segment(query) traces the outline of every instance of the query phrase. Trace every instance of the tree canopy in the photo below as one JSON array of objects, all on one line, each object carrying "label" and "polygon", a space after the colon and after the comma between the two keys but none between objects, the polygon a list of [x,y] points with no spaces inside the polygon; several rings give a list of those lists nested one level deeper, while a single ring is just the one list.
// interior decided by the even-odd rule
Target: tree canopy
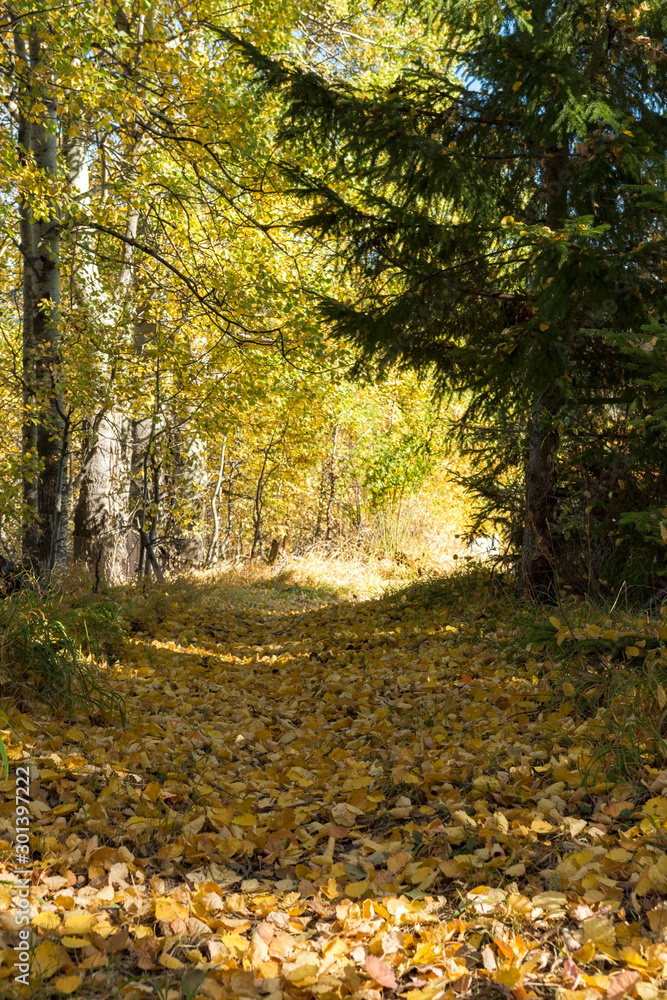
[{"label": "tree canopy", "polygon": [[[527,590],[553,590],[555,567],[576,527],[578,543],[595,528],[601,540],[621,524],[629,506],[661,504],[664,471],[658,426],[664,326],[665,24],[662,5],[620,5],[592,10],[588,4],[536,4],[437,4],[428,10],[440,35],[432,49],[388,84],[362,84],[271,58],[244,39],[238,41],[266,90],[282,97],[285,176],[311,210],[299,223],[335,253],[354,289],[344,297],[321,289],[320,310],[330,328],[384,368],[397,365],[434,373],[439,390],[468,394],[469,407],[459,427],[464,442],[486,460],[469,481],[485,498],[484,515],[498,516],[523,549],[521,574]],[[595,579],[626,573],[627,547],[620,552],[599,552]],[[505,471],[523,465],[526,497],[500,486]],[[633,480],[632,496],[612,496],[626,475]]]},{"label": "tree canopy", "polygon": [[160,570],[160,561],[187,551],[196,563],[231,553],[258,556],[289,535],[297,546],[372,536],[389,509],[405,512],[404,497],[436,492],[445,466],[468,496],[468,537],[498,531],[522,591],[553,600],[560,587],[601,592],[626,580],[649,589],[663,572],[664,366],[665,23],[662,5],[513,4],[425,3],[253,6],[224,12],[198,0],[175,9],[168,4],[77,8],[75,33],[69,7],[41,11],[16,3],[4,18],[3,244],[3,429],[2,535],[7,557],[46,578],[79,560],[108,581]]}]

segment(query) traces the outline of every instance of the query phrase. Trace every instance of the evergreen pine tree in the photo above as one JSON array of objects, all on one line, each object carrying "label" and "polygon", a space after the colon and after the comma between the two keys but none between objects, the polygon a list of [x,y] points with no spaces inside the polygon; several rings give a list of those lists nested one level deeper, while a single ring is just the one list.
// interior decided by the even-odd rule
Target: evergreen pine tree
[{"label": "evergreen pine tree", "polygon": [[431,14],[439,42],[422,62],[406,71],[390,89],[361,92],[344,83],[269,60],[247,43],[241,42],[265,84],[283,91],[286,107],[283,134],[286,171],[313,209],[301,225],[330,244],[333,253],[355,276],[358,293],[354,301],[321,300],[323,312],[335,333],[355,340],[364,356],[381,364],[436,369],[441,389],[465,390],[473,394],[469,421],[496,416],[506,426],[520,417],[513,452],[522,452],[525,481],[520,573],[523,590],[531,596],[553,596],[558,538],[558,458],[564,430],[581,420],[612,419],[620,406],[631,407],[637,391],[629,351],[637,350],[648,323],[661,334],[663,318],[665,156],[667,152],[665,52],[667,25],[664,3],[598,5],[560,0],[479,3],[442,1]]}]

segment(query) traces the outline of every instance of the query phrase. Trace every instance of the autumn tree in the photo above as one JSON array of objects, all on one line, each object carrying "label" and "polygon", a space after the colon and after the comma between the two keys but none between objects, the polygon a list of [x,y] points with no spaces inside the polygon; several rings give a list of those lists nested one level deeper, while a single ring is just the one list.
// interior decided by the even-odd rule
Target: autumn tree
[{"label": "autumn tree", "polygon": [[[18,1],[2,23],[6,51],[7,116],[1,144],[7,202],[3,209],[3,230],[20,250],[6,276],[23,322],[22,362],[14,355],[5,376],[22,395],[23,555],[44,580],[73,557],[88,562],[100,577],[115,581],[144,566],[158,537],[179,532],[179,519],[206,478],[209,446],[219,455],[219,441],[239,428],[227,409],[231,384],[250,408],[262,390],[245,374],[252,371],[280,387],[279,410],[292,391],[286,372],[296,363],[317,372],[327,353],[308,304],[306,289],[328,266],[311,243],[290,233],[294,200],[279,187],[270,154],[275,142],[276,107],[270,102],[258,107],[247,68],[229,41],[229,31],[248,32],[272,52],[288,51],[305,67],[333,60],[351,79],[390,74],[417,40],[411,27],[405,41],[394,10],[381,14],[354,3],[303,11],[295,5],[276,5],[268,17],[254,9],[216,12],[195,0],[175,10],[169,3],[78,7],[73,33],[70,7],[38,11]],[[261,550],[264,488],[255,485],[255,550]],[[16,333],[7,318],[7,344]],[[256,368],[263,353],[269,365]]]}]

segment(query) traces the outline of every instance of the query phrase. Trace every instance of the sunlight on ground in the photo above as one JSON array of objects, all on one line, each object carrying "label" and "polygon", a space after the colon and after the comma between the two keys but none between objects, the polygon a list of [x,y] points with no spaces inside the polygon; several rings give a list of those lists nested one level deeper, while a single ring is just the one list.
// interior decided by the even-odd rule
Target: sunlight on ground
[{"label": "sunlight on ground", "polygon": [[[32,768],[33,972],[37,986],[16,996],[179,1000],[183,997],[357,1000],[379,1000],[382,990],[399,991],[410,1000],[454,1000],[488,990],[522,1000],[562,987],[565,1000],[613,1000],[634,989],[639,1000],[663,1000],[655,985],[667,974],[660,895],[666,888],[667,773],[653,772],[650,794],[585,769],[596,734],[594,720],[576,725],[552,658],[506,621],[512,602],[482,571],[444,583],[419,584],[384,597],[362,598],[397,577],[351,564],[291,560],[286,568],[248,567],[121,593],[129,634],[109,675],[126,701],[128,724],[82,716],[66,721],[43,710],[10,716],[25,744],[5,729],[11,759]],[[11,885],[0,885],[1,981],[13,976],[15,924]],[[11,852],[14,781],[1,782],[0,849]]]}]

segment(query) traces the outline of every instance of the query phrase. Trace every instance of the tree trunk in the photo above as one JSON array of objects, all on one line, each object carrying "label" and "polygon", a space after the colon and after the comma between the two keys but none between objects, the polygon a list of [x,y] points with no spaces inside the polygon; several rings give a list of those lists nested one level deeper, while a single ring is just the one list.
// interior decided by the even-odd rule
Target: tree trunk
[{"label": "tree trunk", "polygon": [[[37,454],[41,465],[37,487],[38,519],[37,559],[40,576],[46,580],[53,569],[66,561],[67,514],[67,461],[64,427],[65,411],[61,392],[60,331],[60,265],[59,260],[61,225],[56,208],[48,204],[39,214],[32,213],[30,221],[32,232],[32,332],[36,394]],[[37,172],[52,181],[57,177],[58,157],[56,128],[57,122],[57,104],[48,87],[42,83],[40,97],[41,111],[32,124],[32,151]],[[44,76],[43,45],[34,31],[30,39],[30,61],[33,72],[38,66],[42,80]]]},{"label": "tree trunk", "polygon": [[337,458],[338,424],[335,424],[332,435],[332,450],[329,473],[329,486],[326,510],[326,530],[325,539],[327,543],[330,541],[332,532],[332,518],[335,495],[337,476],[336,462]]},{"label": "tree trunk", "polygon": [[126,580],[132,568],[128,563],[128,530],[123,523],[127,498],[127,464],[124,445],[125,425],[117,410],[113,409],[107,414],[101,413],[89,427],[89,437],[84,450],[84,469],[74,514],[73,558],[87,563],[94,568],[98,577],[109,583],[119,583]]},{"label": "tree trunk", "polygon": [[[19,227],[22,264],[22,374],[23,378],[22,399],[22,484],[23,508],[22,551],[24,562],[38,568],[38,490],[37,427],[34,417],[36,399],[34,335],[33,325],[34,307],[32,266],[34,253],[29,201],[22,196],[19,205]],[[15,55],[22,70],[16,73],[14,98],[18,111],[18,129],[17,142],[19,163],[24,166],[31,155],[32,139],[30,81],[27,76],[29,64],[27,49],[23,38],[17,30],[14,34]]]},{"label": "tree trunk", "polygon": [[218,506],[221,490],[225,463],[226,451],[226,438],[222,447],[219,471],[211,503],[211,508],[213,520],[213,530],[211,539],[205,561],[205,566],[209,567],[218,561],[219,535],[219,515]]},{"label": "tree trunk", "polygon": [[[525,515],[521,561],[520,586],[526,599],[552,601],[557,597],[557,586],[553,532],[557,514],[554,490],[558,476],[557,461],[560,436],[556,426],[556,416],[562,401],[562,393],[556,385],[548,385],[535,400],[529,420],[525,475]],[[554,146],[547,149],[548,161],[546,176],[546,224],[554,231],[563,225],[568,213],[568,186],[571,179],[568,148]]]},{"label": "tree trunk", "polygon": [[560,436],[554,424],[554,417],[558,402],[558,392],[552,386],[542,393],[536,401],[529,419],[525,477],[525,515],[521,561],[520,585],[526,599],[552,601],[556,598],[556,571],[552,529],[555,523],[556,505],[554,490],[557,479],[557,458]]},{"label": "tree trunk", "polygon": [[[111,583],[120,583],[127,579],[131,568],[128,556],[128,530],[125,520],[128,497],[129,469],[126,444],[127,424],[118,407],[101,408],[94,418],[87,421],[80,487],[74,514],[73,559],[87,562],[95,570],[96,578]],[[114,299],[105,293],[94,257],[93,233],[85,228],[79,234],[80,261],[74,273],[74,283],[77,295],[86,312],[90,324],[99,331],[112,330],[122,319],[124,302],[131,282],[131,263],[124,259]],[[80,205],[88,205],[90,188],[86,146],[81,140],[73,140],[67,150],[68,181],[78,193]],[[109,382],[110,372],[100,363],[97,373],[100,384]]]},{"label": "tree trunk", "polygon": [[[129,524],[131,468],[130,448],[134,450],[136,441],[135,426],[132,422],[132,443],[128,447],[130,424],[117,406],[104,405],[88,423],[80,487],[74,518],[74,558],[84,561],[95,568],[96,576],[110,583],[121,583],[136,571],[139,534]],[[123,242],[121,254],[121,265],[114,294],[105,293],[94,255],[93,233],[82,229],[79,243],[83,258],[75,273],[75,287],[91,322],[99,330],[111,330],[128,322],[132,310],[128,308],[134,273],[134,252],[130,243]],[[76,138],[67,148],[68,180],[79,193],[79,204],[88,205],[90,185],[86,144]],[[130,177],[135,175],[140,137],[137,129],[127,157]],[[125,234],[130,241],[137,237],[138,214],[131,210],[126,223]],[[138,18],[137,43],[143,42],[144,18],[143,14]],[[109,381],[110,373],[100,364],[98,374],[101,383]],[[106,197],[105,159],[103,154],[102,200]],[[135,348],[138,335],[136,321],[134,327]],[[134,459],[143,465],[143,455]]]},{"label": "tree trunk", "polygon": [[262,465],[255,491],[253,509],[253,538],[250,555],[253,560],[259,548],[259,554],[262,555],[263,500],[263,496],[267,466],[270,454],[273,444],[273,436],[264,452]]}]

